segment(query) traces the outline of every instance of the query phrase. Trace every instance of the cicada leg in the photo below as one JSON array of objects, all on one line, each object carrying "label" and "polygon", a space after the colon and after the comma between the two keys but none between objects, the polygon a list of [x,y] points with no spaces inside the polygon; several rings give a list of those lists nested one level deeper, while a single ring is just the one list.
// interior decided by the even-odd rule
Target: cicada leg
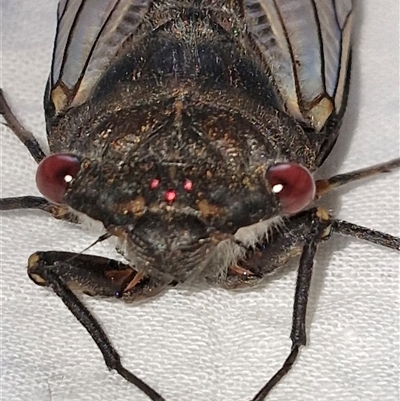
[{"label": "cicada leg", "polygon": [[306,345],[306,314],[309,290],[311,283],[314,259],[318,244],[327,239],[334,233],[351,236],[399,251],[400,247],[400,238],[374,230],[363,227],[344,221],[332,219],[328,213],[322,208],[309,210],[287,219],[281,231],[275,230],[271,233],[270,238],[257,249],[249,251],[246,259],[239,261],[239,267],[230,268],[226,278],[229,285],[241,286],[254,283],[261,280],[264,275],[273,271],[297,253],[301,253],[298,271],[293,310],[292,327],[290,336],[292,343],[290,352],[282,366],[256,395],[251,401],[262,401],[290,370],[297,358],[301,346]]},{"label": "cicada leg", "polygon": [[4,118],[6,122],[5,125],[9,127],[20,140],[24,144],[31,154],[34,159],[38,163],[45,158],[45,154],[38,142],[32,133],[23,127],[23,126],[12,111],[5,97],[2,89],[0,89],[0,113]]},{"label": "cicada leg", "polygon": [[292,323],[292,327],[290,337],[292,342],[292,346],[289,354],[282,366],[260,391],[255,396],[252,401],[263,401],[269,393],[281,380],[290,370],[297,358],[300,347],[306,345],[306,315],[309,290],[310,290],[313,266],[318,243],[325,239],[329,233],[329,229],[331,222],[329,214],[323,209],[317,209],[311,223],[309,234],[305,240],[299,264],[294,301]]},{"label": "cicada leg", "polygon": [[132,282],[138,274],[127,264],[102,257],[64,252],[49,251],[51,252],[37,252],[30,256],[28,264],[28,273],[31,279],[38,285],[51,287],[77,319],[85,328],[93,339],[100,350],[108,367],[115,370],[123,377],[143,392],[153,401],[164,401],[164,398],[139,378],[129,371],[122,365],[120,356],[99,323],[78,297],[74,294],[73,290],[78,290],[91,295],[116,296],[136,300],[156,295],[168,285],[141,275],[133,286]]},{"label": "cicada leg", "polygon": [[306,211],[286,220],[280,228],[276,227],[269,233],[264,242],[255,248],[248,251],[243,259],[237,261],[237,265],[228,269],[224,282],[218,283],[224,287],[233,288],[255,285],[266,275],[281,267],[292,257],[301,253],[294,302],[291,335],[292,346],[289,354],[282,366],[257,394],[251,401],[262,401],[289,371],[297,358],[300,347],[306,344],[306,314],[309,290],[311,283],[312,271],[317,245],[329,237],[331,232],[331,225],[332,221],[330,216],[322,207]]}]

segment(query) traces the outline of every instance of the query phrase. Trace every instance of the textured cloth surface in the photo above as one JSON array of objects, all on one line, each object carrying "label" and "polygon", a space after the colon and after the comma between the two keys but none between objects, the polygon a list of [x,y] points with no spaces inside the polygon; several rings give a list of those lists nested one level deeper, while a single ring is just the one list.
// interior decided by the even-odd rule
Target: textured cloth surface
[{"label": "textured cloth surface", "polygon": [[[294,264],[254,291],[233,293],[218,289],[174,289],[147,304],[127,305],[119,301],[83,297],[84,301],[98,318],[121,354],[126,366],[164,395],[167,401],[248,401],[282,363],[288,352],[292,302],[296,273]],[[335,237],[319,248],[307,324],[309,340],[293,370],[270,395],[268,401],[398,401],[399,395],[399,257],[396,252],[353,239]],[[1,399],[9,401],[71,401],[148,400],[145,396],[114,373],[108,372],[97,348],[87,333],[51,291],[34,285],[27,276],[25,267],[30,254],[38,250],[80,251],[96,238],[70,224],[57,221],[40,212],[17,211],[1,215]],[[398,0],[360,1],[356,18],[353,77],[348,110],[337,146],[320,173],[324,176],[352,170],[399,157],[399,77]],[[45,131],[42,104],[42,96],[50,66],[57,2],[53,0],[1,0],[2,51],[1,56],[1,84],[19,118],[45,145]],[[353,222],[394,234],[399,235],[399,174],[390,174],[343,189],[321,201],[338,216]],[[35,162],[8,129],[1,127],[1,197],[39,194],[35,186]],[[92,249],[91,253],[114,256],[114,251],[105,244]]]}]

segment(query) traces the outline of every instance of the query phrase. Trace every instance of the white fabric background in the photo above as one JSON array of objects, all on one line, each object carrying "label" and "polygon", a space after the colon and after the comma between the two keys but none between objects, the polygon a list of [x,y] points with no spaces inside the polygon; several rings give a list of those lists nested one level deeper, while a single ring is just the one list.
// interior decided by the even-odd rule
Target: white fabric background
[{"label": "white fabric background", "polygon": [[[85,302],[99,319],[122,356],[125,365],[164,395],[167,401],[248,401],[282,363],[290,346],[289,336],[295,271],[293,266],[258,290],[242,293],[230,293],[220,289],[174,289],[154,301],[138,306],[124,304],[120,301],[84,298]],[[330,242],[320,247],[315,272],[308,324],[309,342],[292,372],[270,395],[268,401],[341,401],[399,401],[399,255],[395,252],[355,240],[336,236]],[[117,375],[108,373],[100,354],[90,337],[52,292],[34,285],[27,277],[25,267],[28,256],[36,250],[80,251],[96,238],[71,225],[55,220],[40,212],[18,211],[1,215],[1,399],[9,401],[29,401],[148,400],[142,394]],[[399,36],[398,0],[360,1],[357,19],[352,88],[347,115],[338,144],[321,174],[345,172],[399,156]],[[42,97],[50,65],[56,13],[56,0],[1,0],[2,34],[1,83],[14,109],[25,125],[45,144]],[[392,174],[341,190],[320,203],[331,207],[340,218],[399,235],[399,174]],[[2,168],[1,173],[2,197],[39,194],[34,184],[35,162],[11,132],[1,127]],[[114,252],[105,245],[92,249],[93,253],[113,256]]]}]

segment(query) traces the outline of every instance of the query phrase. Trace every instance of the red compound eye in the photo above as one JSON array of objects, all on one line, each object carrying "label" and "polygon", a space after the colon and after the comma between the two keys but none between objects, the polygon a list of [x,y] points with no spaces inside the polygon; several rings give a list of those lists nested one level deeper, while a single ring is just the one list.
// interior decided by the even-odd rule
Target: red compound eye
[{"label": "red compound eye", "polygon": [[39,190],[43,195],[47,199],[54,203],[62,203],[63,198],[68,187],[69,182],[76,176],[80,168],[80,162],[76,157],[66,154],[54,154],[48,156],[39,163],[36,174],[36,183]]},{"label": "red compound eye", "polygon": [[270,167],[267,173],[267,178],[272,188],[272,190],[279,198],[283,213],[290,215],[297,213],[309,205],[314,198],[315,194],[315,183],[311,174],[306,168],[294,163],[282,163]]}]

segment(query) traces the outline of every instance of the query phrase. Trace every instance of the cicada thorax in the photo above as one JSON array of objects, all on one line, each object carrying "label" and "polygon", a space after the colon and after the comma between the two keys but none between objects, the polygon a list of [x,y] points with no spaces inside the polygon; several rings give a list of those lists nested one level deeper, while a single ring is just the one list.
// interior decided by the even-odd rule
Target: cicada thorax
[{"label": "cicada thorax", "polygon": [[[264,112],[269,109],[287,111],[276,76],[263,58],[263,53],[256,48],[257,36],[252,36],[245,22],[245,11],[241,11],[243,6],[234,2],[229,7],[212,7],[206,2],[184,2],[178,5],[138,2],[132,1],[127,9],[113,17],[119,19],[121,24],[116,31],[107,31],[107,23],[101,37],[110,48],[100,49],[100,39],[93,43],[92,52],[77,55],[78,59],[89,58],[81,65],[73,60],[72,48],[74,43],[84,39],[78,38],[73,30],[69,33],[70,49],[55,49],[68,51],[64,64],[54,65],[47,92],[45,104],[49,133],[50,148],[53,153],[69,145],[69,137],[65,142],[62,130],[55,130],[61,119],[79,109],[83,122],[78,118],[73,121],[76,126],[88,120],[101,117],[119,107],[126,107],[120,102],[128,102],[128,106],[137,106],[140,102],[149,104],[154,98],[156,109],[162,111],[165,101],[184,100],[188,104],[187,93],[208,93],[206,101],[243,112],[250,107],[253,113]],[[312,137],[314,151],[320,154],[327,137],[324,132],[314,138],[315,129],[297,117],[298,123],[302,125],[307,135]],[[137,99],[117,94],[125,91],[135,91]],[[328,131],[335,129],[337,119],[333,119]],[[59,20],[59,32],[68,27],[63,27],[63,19]],[[97,107],[99,103],[108,103],[105,109]],[[147,10],[146,20],[140,20]],[[293,138],[288,138],[286,142],[291,143]],[[77,17],[88,17],[83,13]],[[247,119],[251,120],[252,116],[248,113]],[[88,142],[94,137],[86,137]],[[261,125],[268,125],[264,120]],[[67,25],[67,14],[64,18]]]}]

